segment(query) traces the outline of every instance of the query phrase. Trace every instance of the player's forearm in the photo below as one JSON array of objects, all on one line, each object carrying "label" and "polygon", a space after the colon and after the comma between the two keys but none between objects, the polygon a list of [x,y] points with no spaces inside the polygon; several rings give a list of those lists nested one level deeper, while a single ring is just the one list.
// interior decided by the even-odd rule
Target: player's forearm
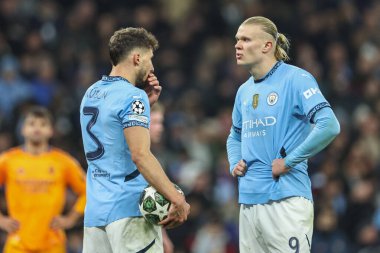
[{"label": "player's forearm", "polygon": [[182,203],[184,199],[183,195],[178,192],[175,188],[173,184],[166,175],[157,159],[150,153],[137,155],[133,157],[133,161],[134,161],[139,171],[144,177],[148,182],[151,185],[166,198],[171,202],[175,204]]},{"label": "player's forearm", "polygon": [[231,129],[230,135],[228,136],[227,141],[226,147],[227,149],[228,158],[230,165],[230,173],[232,173],[232,171],[235,165],[240,161],[242,157],[241,152],[241,137],[239,133],[236,133],[234,129]]},{"label": "player's forearm", "polygon": [[324,108],[315,114],[315,119],[316,125],[306,139],[294,150],[285,158],[285,165],[287,168],[291,168],[303,161],[309,158],[319,152],[323,149],[339,134],[340,130],[339,123],[334,114],[331,108]]},{"label": "player's forearm", "polygon": [[81,213],[76,210],[75,209],[74,207],[67,215],[67,218],[71,220],[74,225],[83,215],[83,213]]}]

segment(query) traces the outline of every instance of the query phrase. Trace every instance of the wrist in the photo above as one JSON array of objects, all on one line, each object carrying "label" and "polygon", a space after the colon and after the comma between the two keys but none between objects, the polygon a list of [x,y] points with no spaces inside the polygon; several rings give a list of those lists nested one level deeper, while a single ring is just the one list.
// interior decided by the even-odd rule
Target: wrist
[{"label": "wrist", "polygon": [[179,206],[183,204],[185,202],[185,198],[183,194],[182,196],[182,194],[178,192],[177,196],[170,202],[176,206]]}]

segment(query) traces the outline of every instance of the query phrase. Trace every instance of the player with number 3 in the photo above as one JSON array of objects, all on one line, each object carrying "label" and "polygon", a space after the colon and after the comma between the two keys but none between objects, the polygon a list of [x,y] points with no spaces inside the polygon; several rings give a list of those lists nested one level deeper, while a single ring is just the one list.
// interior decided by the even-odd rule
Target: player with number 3
[{"label": "player with number 3", "polygon": [[142,28],[125,28],[116,31],[109,41],[109,48],[112,65],[111,73],[89,87],[83,98],[80,109],[80,118],[84,149],[88,164],[87,179],[87,201],[84,222],[84,253],[107,253],[144,252],[163,253],[163,247],[161,227],[152,225],[143,219],[139,210],[138,203],[140,194],[149,183],[171,202],[168,218],[159,223],[165,227],[171,228],[182,224],[187,218],[190,208],[183,195],[179,193],[164,172],[160,164],[150,151],[150,138],[149,134],[150,114],[150,105],[157,101],[161,91],[161,87],[155,75],[152,62],[153,52],[158,46],[158,42],[153,35]]}]

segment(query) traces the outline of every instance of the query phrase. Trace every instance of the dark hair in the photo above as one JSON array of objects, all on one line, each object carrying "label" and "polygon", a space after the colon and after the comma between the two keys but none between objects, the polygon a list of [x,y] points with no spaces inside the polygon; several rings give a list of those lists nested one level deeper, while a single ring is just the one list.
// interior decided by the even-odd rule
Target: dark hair
[{"label": "dark hair", "polygon": [[130,53],[133,49],[138,48],[143,48],[155,50],[159,47],[158,42],[154,35],[143,28],[137,28],[130,27],[126,28],[123,28],[115,32],[110,39],[109,44],[109,51],[112,65],[115,66],[120,63],[121,60]]},{"label": "dark hair", "polygon": [[25,114],[24,118],[31,117],[41,118],[44,119],[48,120],[52,125],[53,123],[53,117],[49,110],[44,107],[40,106],[33,106],[28,109],[27,110]]}]

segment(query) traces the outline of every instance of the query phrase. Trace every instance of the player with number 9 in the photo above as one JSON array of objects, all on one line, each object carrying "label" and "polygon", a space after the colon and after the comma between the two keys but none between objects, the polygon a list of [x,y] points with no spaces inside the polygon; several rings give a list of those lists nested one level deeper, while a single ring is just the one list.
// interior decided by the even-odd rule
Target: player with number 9
[{"label": "player with number 9", "polygon": [[310,252],[313,227],[313,206],[310,180],[307,171],[307,159],[320,151],[330,143],[340,131],[339,124],[329,104],[320,91],[317,83],[310,73],[302,69],[285,63],[289,58],[287,54],[289,43],[285,35],[279,33],[274,23],[267,18],[258,16],[247,19],[238,28],[235,47],[237,64],[243,66],[250,72],[251,76],[238,90],[232,115],[232,127],[227,142],[227,150],[231,175],[239,179],[239,187],[240,218],[239,225],[240,253],[263,252]]}]

